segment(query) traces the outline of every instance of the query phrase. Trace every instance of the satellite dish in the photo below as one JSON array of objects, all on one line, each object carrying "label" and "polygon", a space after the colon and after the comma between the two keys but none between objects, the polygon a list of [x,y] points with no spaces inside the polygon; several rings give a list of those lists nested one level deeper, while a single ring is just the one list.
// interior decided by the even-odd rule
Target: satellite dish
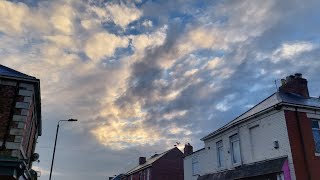
[{"label": "satellite dish", "polygon": [[39,154],[38,153],[34,153],[31,157],[32,162],[33,161],[37,161],[39,158]]}]

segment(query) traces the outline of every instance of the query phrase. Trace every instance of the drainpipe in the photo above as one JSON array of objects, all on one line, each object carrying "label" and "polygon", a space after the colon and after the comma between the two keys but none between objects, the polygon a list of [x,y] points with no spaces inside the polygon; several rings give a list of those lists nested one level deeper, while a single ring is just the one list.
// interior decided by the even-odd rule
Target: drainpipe
[{"label": "drainpipe", "polygon": [[300,119],[299,114],[297,107],[295,107],[295,111],[296,119],[298,125],[299,135],[301,141],[304,158],[304,162],[306,166],[307,170],[308,180],[311,180],[311,175],[308,163],[307,162],[306,156],[305,145],[303,138],[301,127]]}]

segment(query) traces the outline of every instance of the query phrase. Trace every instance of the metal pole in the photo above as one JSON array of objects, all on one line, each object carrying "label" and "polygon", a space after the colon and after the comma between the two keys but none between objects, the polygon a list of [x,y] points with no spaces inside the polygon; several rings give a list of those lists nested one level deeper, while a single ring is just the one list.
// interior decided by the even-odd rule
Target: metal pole
[{"label": "metal pole", "polygon": [[51,180],[53,166],[55,154],[55,152],[57,140],[59,128],[59,122],[60,122],[59,120],[56,131],[56,135],[55,140],[53,153],[51,166],[49,180]]}]

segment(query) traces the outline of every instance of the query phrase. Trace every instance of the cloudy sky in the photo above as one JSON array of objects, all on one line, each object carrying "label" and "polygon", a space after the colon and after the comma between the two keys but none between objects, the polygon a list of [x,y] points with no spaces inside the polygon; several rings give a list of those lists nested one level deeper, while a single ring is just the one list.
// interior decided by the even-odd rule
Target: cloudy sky
[{"label": "cloudy sky", "polygon": [[57,148],[53,179],[66,180],[74,179],[85,180],[89,179],[97,180],[121,173],[137,165],[139,156],[150,156],[173,147],[176,142],[184,143],[189,142],[197,149],[202,148],[202,143],[199,139],[228,122],[275,91],[280,79],[288,75],[300,72],[309,80],[309,90],[312,96],[320,96],[320,58],[320,0],[269,0],[265,1],[255,0],[119,0],[18,0],[9,1],[0,0],[0,63],[7,66],[41,79],[43,135],[39,138],[36,151],[40,154],[40,163],[34,163],[35,168],[43,173],[39,180],[47,180],[50,165],[57,121],[61,119],[76,118],[80,121],[61,125]]}]

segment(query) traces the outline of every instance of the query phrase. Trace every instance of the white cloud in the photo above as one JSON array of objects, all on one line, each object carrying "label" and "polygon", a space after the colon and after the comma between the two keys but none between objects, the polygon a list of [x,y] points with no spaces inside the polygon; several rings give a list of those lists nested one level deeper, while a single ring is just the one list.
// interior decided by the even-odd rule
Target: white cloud
[{"label": "white cloud", "polygon": [[181,116],[187,115],[185,114],[189,111],[185,110],[180,110],[182,111],[175,111],[168,113],[164,114],[163,117],[168,120],[171,120],[178,117],[183,117]]},{"label": "white cloud", "polygon": [[22,3],[18,3],[16,4],[11,2],[5,1],[0,1],[0,10],[1,8],[0,15],[0,31],[7,33],[21,33],[23,29],[23,25],[24,19],[28,14],[29,16],[29,9],[26,5]]},{"label": "white cloud", "polygon": [[132,44],[136,51],[136,53],[144,53],[144,50],[149,47],[152,48],[163,44],[166,37],[166,32],[167,28],[165,27],[161,27],[163,28],[159,28],[159,30],[151,34],[144,34],[136,36],[133,36],[131,37],[133,41]]},{"label": "white cloud", "polygon": [[274,50],[271,57],[273,62],[277,62],[283,59],[291,59],[297,57],[303,53],[309,52],[319,47],[315,44],[309,42],[305,42],[303,41],[302,42],[286,43],[282,44],[278,49]]},{"label": "white cloud", "polygon": [[153,27],[153,22],[150,20],[146,20],[144,21],[143,21],[142,25],[146,27]]},{"label": "white cloud", "polygon": [[55,29],[65,34],[69,34],[73,33],[74,29],[73,22],[75,17],[75,13],[73,8],[72,7],[72,6],[64,4],[62,5],[58,4],[54,9],[53,14],[50,19],[50,21],[53,25]]},{"label": "white cloud", "polygon": [[31,9],[26,5],[23,3],[15,3],[7,1],[0,1],[0,32],[2,32],[8,35],[15,36],[17,36],[23,34],[39,32],[44,33],[48,31],[49,31],[50,26],[43,11],[39,9]]},{"label": "white cloud", "polygon": [[108,32],[101,32],[91,36],[87,41],[84,49],[87,55],[94,61],[98,61],[102,58],[104,57],[108,57],[112,56],[117,48],[123,48],[127,47],[129,42],[127,38],[125,37],[119,37],[115,35],[107,33]]},{"label": "white cloud", "polygon": [[123,28],[126,28],[128,24],[134,21],[139,19],[142,15],[142,12],[138,9],[137,9],[132,3],[130,7],[122,3],[120,4],[113,4],[109,3],[111,4],[107,4],[106,8],[110,14],[111,15],[111,19],[113,20],[115,24],[119,25]]}]

